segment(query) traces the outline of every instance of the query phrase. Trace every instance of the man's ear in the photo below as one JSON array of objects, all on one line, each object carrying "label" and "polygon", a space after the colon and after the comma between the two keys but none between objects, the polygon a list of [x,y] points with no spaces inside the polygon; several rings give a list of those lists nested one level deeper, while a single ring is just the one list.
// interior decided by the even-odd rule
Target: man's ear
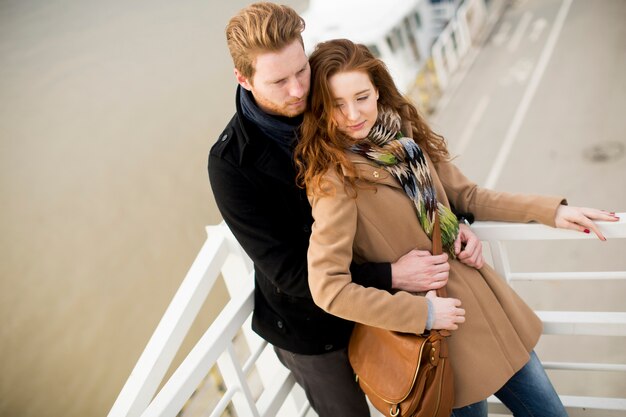
[{"label": "man's ear", "polygon": [[252,86],[251,84],[246,77],[244,77],[235,67],[234,72],[235,76],[238,83],[244,88],[249,91],[251,91]]}]

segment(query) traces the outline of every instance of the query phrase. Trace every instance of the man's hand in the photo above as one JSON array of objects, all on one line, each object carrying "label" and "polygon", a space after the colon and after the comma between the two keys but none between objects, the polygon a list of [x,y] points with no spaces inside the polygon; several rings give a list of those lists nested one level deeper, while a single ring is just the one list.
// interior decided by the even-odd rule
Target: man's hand
[{"label": "man's hand", "polygon": [[482,243],[466,224],[461,223],[459,226],[459,234],[454,244],[454,250],[458,260],[467,265],[479,269],[484,265],[484,261],[482,249]]},{"label": "man's hand", "polygon": [[447,284],[450,267],[447,254],[433,256],[430,252],[414,249],[403,256],[394,263],[391,264],[392,278],[392,288],[413,292],[422,292],[440,288]]}]

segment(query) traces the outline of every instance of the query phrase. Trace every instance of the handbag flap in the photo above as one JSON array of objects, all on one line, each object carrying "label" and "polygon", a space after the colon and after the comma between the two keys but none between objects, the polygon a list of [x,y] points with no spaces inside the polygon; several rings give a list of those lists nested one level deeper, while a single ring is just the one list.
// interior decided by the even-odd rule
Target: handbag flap
[{"label": "handbag flap", "polygon": [[427,337],[418,337],[414,335],[386,330],[357,323],[354,328],[349,345],[349,357],[352,367],[360,382],[366,385],[377,395],[389,403],[399,403],[407,397],[414,383],[419,367],[421,356],[427,340]]}]

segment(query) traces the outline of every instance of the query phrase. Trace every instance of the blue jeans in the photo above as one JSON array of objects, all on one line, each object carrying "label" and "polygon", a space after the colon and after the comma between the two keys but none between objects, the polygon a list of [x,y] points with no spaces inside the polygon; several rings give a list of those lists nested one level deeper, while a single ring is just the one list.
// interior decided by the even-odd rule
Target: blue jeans
[{"label": "blue jeans", "polygon": [[[527,364],[508,380],[504,386],[494,394],[511,411],[515,417],[567,417],[567,413],[534,351],[533,351]],[[453,410],[451,417],[488,417],[487,401],[484,400],[467,406]]]}]

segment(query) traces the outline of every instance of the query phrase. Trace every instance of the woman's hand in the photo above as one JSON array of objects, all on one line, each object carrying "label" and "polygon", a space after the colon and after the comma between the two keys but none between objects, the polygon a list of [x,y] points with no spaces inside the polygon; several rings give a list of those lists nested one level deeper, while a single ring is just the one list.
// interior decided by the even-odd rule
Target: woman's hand
[{"label": "woman's hand", "polygon": [[414,249],[403,256],[394,263],[391,264],[392,280],[392,288],[412,292],[422,292],[440,288],[447,284],[450,267],[447,254],[433,255],[427,251]]},{"label": "woman's hand", "polygon": [[484,261],[481,241],[477,237],[466,224],[460,223],[459,226],[459,233],[454,244],[454,250],[458,260],[462,263],[480,270],[484,266]]},{"label": "woman's hand", "polygon": [[618,221],[619,217],[615,216],[615,213],[597,209],[560,205],[556,212],[555,219],[555,225],[559,228],[575,230],[587,233],[594,232],[601,241],[606,241],[606,239],[597,227],[594,221]]},{"label": "woman's hand", "polygon": [[437,296],[435,291],[429,291],[425,296],[431,301],[434,312],[434,319],[432,329],[439,330],[443,329],[448,330],[454,330],[458,329],[458,323],[465,323],[465,309],[460,308],[461,302],[460,300],[453,298],[442,298]]}]

